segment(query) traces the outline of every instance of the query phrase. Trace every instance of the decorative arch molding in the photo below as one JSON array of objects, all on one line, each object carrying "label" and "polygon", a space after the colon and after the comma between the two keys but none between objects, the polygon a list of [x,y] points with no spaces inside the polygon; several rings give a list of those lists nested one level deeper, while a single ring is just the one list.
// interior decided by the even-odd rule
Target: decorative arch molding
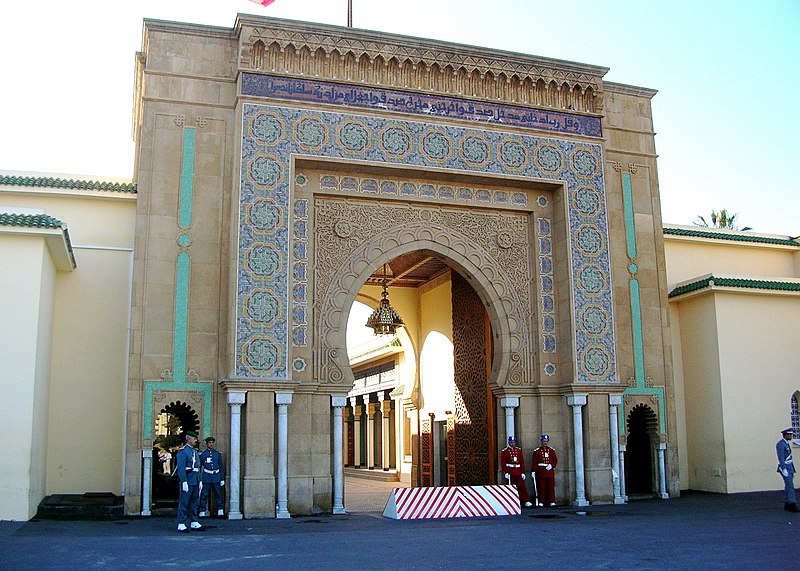
[{"label": "decorative arch molding", "polygon": [[665,436],[660,433],[659,426],[659,417],[654,408],[658,411],[658,398],[644,397],[628,399],[626,395],[626,408],[627,410],[625,423],[628,435],[630,433],[631,423],[633,417],[637,415],[643,415],[647,432],[655,443],[664,440]]},{"label": "decorative arch molding", "polygon": [[[316,378],[325,384],[352,384],[352,374],[347,360],[345,327],[348,312],[359,290],[376,267],[400,255],[417,250],[428,250],[444,257],[461,273],[473,281],[473,286],[485,305],[495,334],[495,354],[490,384],[494,386],[530,384],[535,352],[534,337],[531,333],[532,310],[530,304],[530,294],[524,295],[530,281],[528,230],[527,217],[470,212],[410,205],[393,206],[371,202],[351,202],[343,200],[317,199],[315,203],[317,256],[315,271],[315,299],[319,300],[316,316],[318,343]],[[517,250],[500,257],[490,251],[492,242],[497,243],[500,232],[511,232],[513,244],[507,249]],[[344,236],[336,232],[336,225],[349,218],[348,231]],[[472,235],[459,231],[457,227],[478,230]],[[398,223],[386,226],[387,220],[394,220]],[[384,231],[375,232],[380,224]]]}]

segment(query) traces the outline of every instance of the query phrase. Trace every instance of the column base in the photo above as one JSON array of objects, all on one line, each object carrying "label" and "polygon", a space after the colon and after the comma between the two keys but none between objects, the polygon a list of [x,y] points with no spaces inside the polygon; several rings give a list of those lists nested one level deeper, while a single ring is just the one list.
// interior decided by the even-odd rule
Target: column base
[{"label": "column base", "polygon": [[284,509],[285,510],[278,510],[276,513],[276,519],[290,519],[291,515],[288,511]]},{"label": "column base", "polygon": [[346,515],[349,513],[343,508],[334,508],[332,512],[334,516],[335,515]]},{"label": "column base", "polygon": [[624,498],[620,497],[619,498],[615,498],[613,503],[616,505],[625,504],[626,502],[626,500]]},{"label": "column base", "polygon": [[228,520],[241,520],[244,518],[243,517],[242,513],[238,512],[229,512],[228,516]]},{"label": "column base", "polygon": [[661,493],[660,496],[661,499],[670,499],[670,497],[668,493],[664,492],[665,493]]},{"label": "column base", "polygon": [[149,510],[142,510],[140,514],[140,515],[144,517],[151,516],[151,511]]},{"label": "column base", "polygon": [[590,504],[587,500],[583,499],[584,500],[575,500],[572,505],[575,507],[585,507],[590,505]]}]

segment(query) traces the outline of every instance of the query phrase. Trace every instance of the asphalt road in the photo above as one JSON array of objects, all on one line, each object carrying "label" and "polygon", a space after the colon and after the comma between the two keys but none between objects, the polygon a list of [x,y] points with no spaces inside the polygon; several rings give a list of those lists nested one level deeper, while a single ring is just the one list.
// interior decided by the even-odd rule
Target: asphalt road
[{"label": "asphalt road", "polygon": [[108,521],[60,521],[0,522],[0,569],[130,569],[145,568],[208,569],[475,569],[781,569],[800,569],[800,514],[783,512],[782,493],[774,492],[727,495],[689,493],[671,500],[641,500],[618,506],[608,505],[585,507],[585,513],[570,507],[525,510],[517,517],[415,521],[397,521],[384,518],[377,512],[361,512],[338,516],[295,517],[289,520],[204,520],[206,531],[178,535],[172,518],[130,518]]}]

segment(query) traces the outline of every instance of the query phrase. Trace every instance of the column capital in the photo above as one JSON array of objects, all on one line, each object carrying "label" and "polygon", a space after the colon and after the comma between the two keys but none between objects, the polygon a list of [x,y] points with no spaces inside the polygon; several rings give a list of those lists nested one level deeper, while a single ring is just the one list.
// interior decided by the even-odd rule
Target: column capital
[{"label": "column capital", "polygon": [[588,400],[588,394],[577,394],[567,395],[566,399],[569,406],[583,406],[587,404]]},{"label": "column capital", "polygon": [[153,449],[151,448],[143,448],[142,451],[142,457],[145,458],[152,458],[153,456]]},{"label": "column capital", "polygon": [[514,408],[519,407],[520,401],[520,396],[505,396],[500,399],[500,407],[507,408],[512,407]]},{"label": "column capital", "polygon": [[656,444],[658,450],[666,450],[667,446],[667,444],[663,442],[660,442]]},{"label": "column capital", "polygon": [[227,404],[232,405],[241,405],[245,404],[246,398],[246,391],[242,390],[228,390],[226,395],[227,397]]},{"label": "column capital", "polygon": [[618,406],[622,404],[623,399],[621,394],[610,394],[608,395],[609,401],[609,405],[612,406]]},{"label": "column capital", "polygon": [[293,392],[275,392],[275,405],[290,405],[292,402],[292,398]]},{"label": "column capital", "polygon": [[331,395],[331,406],[334,408],[339,408],[347,406],[347,399],[346,395]]}]

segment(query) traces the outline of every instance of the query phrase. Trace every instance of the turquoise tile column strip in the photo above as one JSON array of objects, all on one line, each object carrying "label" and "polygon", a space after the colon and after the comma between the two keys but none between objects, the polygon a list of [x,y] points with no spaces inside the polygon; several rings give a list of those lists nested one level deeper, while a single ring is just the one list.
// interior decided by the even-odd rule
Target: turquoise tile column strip
[{"label": "turquoise tile column strip", "polygon": [[625,222],[627,248],[628,256],[631,261],[635,260],[637,255],[635,233],[635,221],[633,207],[633,203],[631,179],[630,173],[623,173],[622,178]]},{"label": "turquoise tile column strip", "polygon": [[179,203],[179,220],[178,224],[180,228],[190,228],[192,220],[192,204],[195,154],[196,128],[184,128],[183,155],[181,174],[181,181]]},{"label": "turquoise tile column strip", "polygon": [[[627,254],[630,262],[628,268],[631,275],[629,282],[629,292],[631,308],[632,332],[632,338],[634,358],[634,369],[635,387],[626,388],[623,394],[648,395],[656,396],[658,405],[660,430],[662,434],[666,432],[665,420],[664,387],[647,387],[645,371],[645,358],[643,342],[643,327],[641,313],[641,303],[639,283],[635,276],[638,271],[636,263],[637,252],[631,174],[622,172],[623,205],[625,222]],[[618,417],[620,435],[626,435],[625,415],[621,413]]]},{"label": "turquoise tile column strip", "polygon": [[[180,250],[176,257],[175,292],[173,331],[173,367],[171,381],[144,381],[143,439],[152,439],[154,425],[153,412],[153,395],[155,391],[196,391],[203,394],[202,434],[210,434],[211,426],[212,398],[211,383],[191,382],[187,380],[188,327],[191,266],[191,258],[188,250],[192,241],[188,232],[182,232],[176,240]],[[196,128],[185,127],[183,131],[183,142],[178,217],[178,228],[186,230],[192,227],[192,204],[194,188],[194,168],[196,156]]]},{"label": "turquoise tile column strip", "polygon": [[629,287],[632,321],[632,332],[634,355],[634,370],[637,388],[643,388],[645,384],[644,355],[643,340],[640,300],[639,284],[637,279],[633,278],[629,280]]},{"label": "turquoise tile column strip", "polygon": [[188,325],[188,311],[190,276],[190,258],[188,252],[180,252],[177,257],[174,319],[173,336],[173,381],[177,387],[183,387],[186,383],[186,372]]}]

